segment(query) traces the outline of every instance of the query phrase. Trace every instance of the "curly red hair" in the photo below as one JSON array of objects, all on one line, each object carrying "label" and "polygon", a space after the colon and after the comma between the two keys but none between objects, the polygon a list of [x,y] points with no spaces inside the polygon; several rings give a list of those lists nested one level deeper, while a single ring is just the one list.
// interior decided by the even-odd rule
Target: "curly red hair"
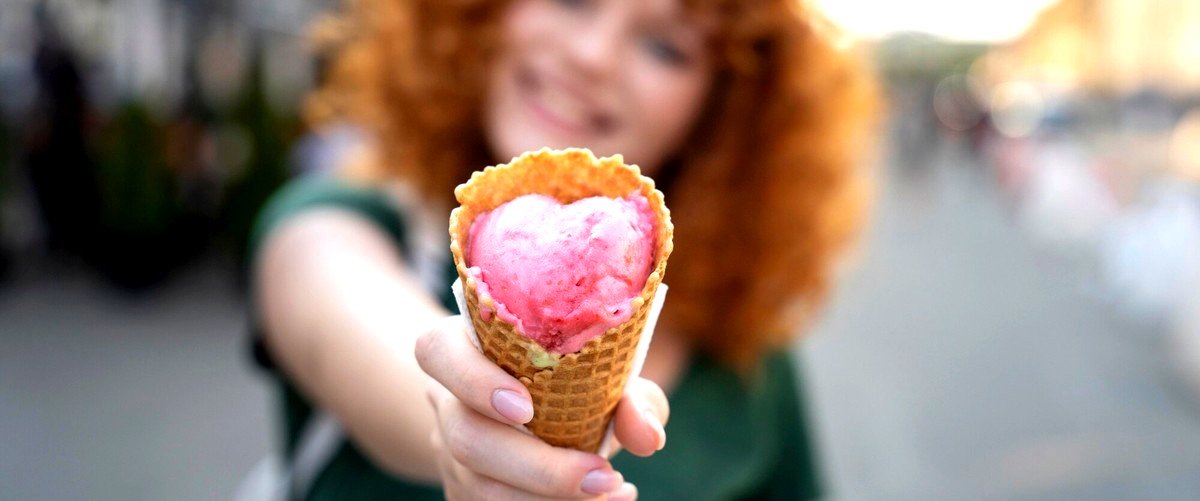
[{"label": "curly red hair", "polygon": [[[718,64],[717,83],[691,136],[660,176],[677,231],[668,280],[672,293],[659,324],[688,337],[697,348],[734,367],[751,368],[762,353],[791,341],[826,297],[836,259],[860,228],[867,199],[861,162],[870,145],[876,98],[874,83],[858,55],[837,46],[837,31],[800,0],[687,0],[688,8],[722,20],[711,46]],[[307,102],[311,120],[349,119],[367,126],[379,140],[381,161],[373,174],[400,176],[414,184],[431,202],[453,207],[453,188],[491,161],[485,146],[479,118],[488,58],[498,49],[496,20],[507,2],[479,0],[351,0],[345,11],[318,24],[318,38],[331,56],[326,80]]]}]

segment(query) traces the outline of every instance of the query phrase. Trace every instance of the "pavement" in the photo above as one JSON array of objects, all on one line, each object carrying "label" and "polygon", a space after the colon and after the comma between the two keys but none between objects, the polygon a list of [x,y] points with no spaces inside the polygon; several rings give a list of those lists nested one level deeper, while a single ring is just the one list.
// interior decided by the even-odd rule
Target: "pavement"
[{"label": "pavement", "polygon": [[1085,263],[1070,262],[1042,249],[1019,231],[1008,196],[999,191],[988,170],[954,147],[932,145],[936,151],[921,167],[897,158],[883,176],[872,223],[857,256],[851,259],[829,311],[802,345],[808,387],[822,443],[830,492],[835,499],[1195,499],[1200,491],[1200,407],[1167,360],[1170,343],[1163,326],[1126,319],[1094,284]]},{"label": "pavement", "polygon": [[93,499],[100,500],[229,499],[238,483],[265,454],[274,439],[270,416],[271,396],[261,378],[253,372],[243,350],[246,333],[245,314],[228,266],[209,260],[185,271],[161,288],[139,294],[119,292],[76,267],[59,262],[40,262],[16,271],[14,279],[0,290],[0,499],[24,500]]}]

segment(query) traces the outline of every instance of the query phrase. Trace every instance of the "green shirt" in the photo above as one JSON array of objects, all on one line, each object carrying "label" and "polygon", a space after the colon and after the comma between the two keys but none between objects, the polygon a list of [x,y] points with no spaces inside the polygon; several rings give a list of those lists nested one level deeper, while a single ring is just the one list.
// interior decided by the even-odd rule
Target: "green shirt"
[{"label": "green shirt", "polygon": [[[615,468],[638,487],[640,499],[806,499],[819,497],[819,485],[814,453],[799,392],[793,359],[785,351],[767,355],[752,378],[743,378],[703,356],[695,355],[669,398],[671,409],[667,447],[649,458],[640,458],[623,451],[611,460]],[[253,258],[264,237],[287,218],[312,207],[336,207],[353,211],[382,229],[396,244],[397,253],[404,255],[408,246],[405,218],[382,192],[338,183],[328,179],[309,179],[292,182],[273,197],[258,219],[250,239],[249,257]],[[349,441],[344,439],[328,466],[319,474],[306,496],[310,499],[443,499],[439,489],[394,478],[377,468]],[[285,379],[278,377],[284,431],[283,450],[290,459],[304,424],[313,414],[312,405]],[[433,292],[451,312],[456,310],[449,286],[454,277],[452,268],[447,266],[445,287]]]}]

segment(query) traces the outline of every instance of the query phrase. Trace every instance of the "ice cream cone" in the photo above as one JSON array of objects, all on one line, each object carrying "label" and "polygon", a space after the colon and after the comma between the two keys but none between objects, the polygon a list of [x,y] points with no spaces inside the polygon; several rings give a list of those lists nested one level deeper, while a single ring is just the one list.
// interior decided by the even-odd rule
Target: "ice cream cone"
[{"label": "ice cream cone", "polygon": [[[451,249],[461,281],[470,319],[485,355],[523,383],[531,392],[535,415],[527,426],[530,431],[552,445],[593,452],[599,447],[634,363],[635,352],[672,249],[673,226],[661,192],[657,191],[652,180],[641,175],[636,166],[626,166],[620,156],[597,158],[587,149],[544,150],[523,154],[508,164],[488,167],[454,190],[460,206],[452,212],[450,220]],[[656,239],[653,266],[639,297],[632,300],[632,314],[628,320],[586,343],[579,352],[561,355],[551,367],[546,367],[544,349],[498,315],[482,314],[476,279],[468,274],[465,250],[471,225],[476,217],[522,195],[539,194],[552,196],[564,205],[589,196],[623,197],[636,193],[646,196],[655,218]]]}]

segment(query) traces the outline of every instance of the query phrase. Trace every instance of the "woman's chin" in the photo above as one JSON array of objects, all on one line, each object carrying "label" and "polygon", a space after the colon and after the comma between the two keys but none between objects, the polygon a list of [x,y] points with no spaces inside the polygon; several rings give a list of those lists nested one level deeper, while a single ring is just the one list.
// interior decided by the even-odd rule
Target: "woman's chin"
[{"label": "woman's chin", "polygon": [[562,149],[574,147],[591,149],[598,155],[605,154],[596,150],[597,142],[580,139],[570,139],[545,135],[531,135],[523,137],[498,138],[495,142],[493,149],[497,157],[504,161],[519,156],[525,152],[538,150],[543,148]]}]

